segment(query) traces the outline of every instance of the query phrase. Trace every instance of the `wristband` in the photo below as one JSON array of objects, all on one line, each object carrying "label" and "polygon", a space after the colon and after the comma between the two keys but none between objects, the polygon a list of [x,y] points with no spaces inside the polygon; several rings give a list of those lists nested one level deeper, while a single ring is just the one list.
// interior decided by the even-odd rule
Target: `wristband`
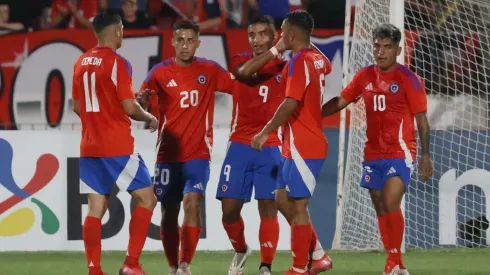
[{"label": "wristband", "polygon": [[277,56],[279,53],[276,47],[275,46],[271,48],[270,49],[269,51],[274,55],[274,57],[278,57]]}]

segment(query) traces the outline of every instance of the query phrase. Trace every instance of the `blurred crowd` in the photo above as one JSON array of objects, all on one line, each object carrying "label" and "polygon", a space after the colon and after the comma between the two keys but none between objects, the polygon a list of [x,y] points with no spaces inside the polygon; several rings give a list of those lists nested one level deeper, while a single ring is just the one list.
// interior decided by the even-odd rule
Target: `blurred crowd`
[{"label": "blurred crowd", "polygon": [[90,20],[100,11],[108,10],[120,12],[126,29],[162,29],[169,28],[175,22],[182,19],[191,19],[199,23],[202,30],[217,32],[232,28],[241,28],[246,26],[248,17],[263,14],[272,16],[278,28],[288,12],[297,9],[306,9],[314,16],[316,28],[343,28],[345,4],[345,0],[0,0],[0,29],[5,32],[12,31],[29,31],[47,29],[90,28]]}]

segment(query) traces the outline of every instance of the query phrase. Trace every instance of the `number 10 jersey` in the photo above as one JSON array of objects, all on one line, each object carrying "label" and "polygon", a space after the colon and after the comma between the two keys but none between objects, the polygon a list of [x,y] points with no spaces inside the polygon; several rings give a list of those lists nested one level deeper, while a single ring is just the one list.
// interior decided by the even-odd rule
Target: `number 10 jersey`
[{"label": "number 10 jersey", "polygon": [[178,162],[185,162],[197,159],[204,159],[209,160],[213,142],[213,127],[215,92],[231,93],[235,77],[215,62],[202,58],[195,58],[192,64],[187,67],[176,65],[174,58],[170,58],[153,67],[142,86],[140,92],[146,89],[153,90],[156,94],[150,103],[152,111],[159,119],[159,131],[157,143],[157,162],[161,163]]}]

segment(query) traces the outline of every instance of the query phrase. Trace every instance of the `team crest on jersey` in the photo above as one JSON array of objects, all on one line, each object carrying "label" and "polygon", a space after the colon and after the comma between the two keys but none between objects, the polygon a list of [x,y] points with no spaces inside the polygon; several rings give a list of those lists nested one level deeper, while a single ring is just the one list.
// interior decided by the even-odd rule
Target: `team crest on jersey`
[{"label": "team crest on jersey", "polygon": [[203,85],[204,84],[205,84],[207,80],[205,75],[200,75],[197,79],[198,83]]},{"label": "team crest on jersey", "polygon": [[400,86],[396,83],[392,83],[389,88],[390,92],[394,94],[395,94],[400,90]]},{"label": "team crest on jersey", "polygon": [[276,76],[276,80],[279,84],[282,76],[281,74],[277,74]]}]

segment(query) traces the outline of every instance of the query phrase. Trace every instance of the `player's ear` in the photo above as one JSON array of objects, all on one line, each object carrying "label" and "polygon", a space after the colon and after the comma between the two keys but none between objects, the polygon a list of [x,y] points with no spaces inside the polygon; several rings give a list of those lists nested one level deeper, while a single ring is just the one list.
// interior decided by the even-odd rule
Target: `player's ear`
[{"label": "player's ear", "polygon": [[402,51],[402,47],[400,46],[398,46],[397,52],[397,56],[399,56],[400,55]]},{"label": "player's ear", "polygon": [[201,43],[201,40],[198,40],[197,43],[197,47],[195,48],[199,48]]}]

